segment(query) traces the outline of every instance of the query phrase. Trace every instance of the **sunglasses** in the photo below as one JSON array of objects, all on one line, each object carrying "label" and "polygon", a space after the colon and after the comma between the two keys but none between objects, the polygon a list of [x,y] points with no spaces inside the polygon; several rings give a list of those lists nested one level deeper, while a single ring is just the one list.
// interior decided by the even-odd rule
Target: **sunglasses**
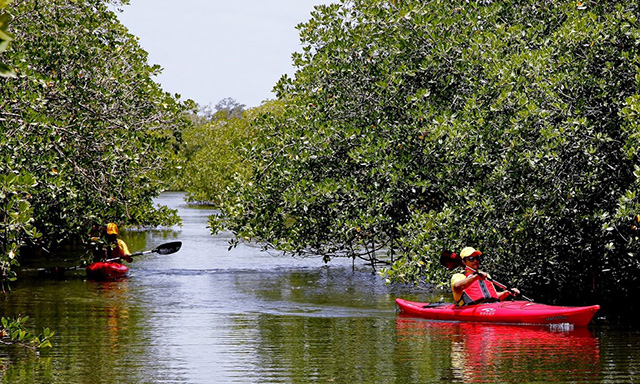
[{"label": "sunglasses", "polygon": [[465,259],[471,262],[477,261],[476,260],[480,262],[482,260],[481,256],[470,256]]}]

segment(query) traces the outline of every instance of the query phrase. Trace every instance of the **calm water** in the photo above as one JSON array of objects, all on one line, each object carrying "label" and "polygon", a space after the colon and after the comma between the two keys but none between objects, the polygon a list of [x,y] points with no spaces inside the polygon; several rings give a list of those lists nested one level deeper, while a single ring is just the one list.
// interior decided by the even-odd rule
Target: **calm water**
[{"label": "calm water", "polygon": [[0,347],[0,376],[4,383],[413,383],[490,382],[627,383],[640,382],[640,334],[636,330],[611,327],[598,318],[589,329],[556,328],[429,322],[399,316],[395,310],[394,297],[424,300],[433,299],[427,294],[407,288],[388,288],[363,265],[352,272],[350,262],[338,260],[325,266],[319,259],[295,259],[244,245],[228,252],[229,233],[211,237],[205,225],[210,210],[183,204],[181,194],[163,194],[160,203],[179,208],[185,226],[162,232],[127,233],[125,238],[133,251],[150,249],[166,241],[181,240],[184,246],[176,255],[144,255],[132,262],[129,278],[121,282],[101,283],[86,281],[82,271],[67,274],[64,279],[37,280],[26,275],[0,303],[1,315],[30,315],[32,326],[55,329],[54,347],[37,354],[14,347]]}]

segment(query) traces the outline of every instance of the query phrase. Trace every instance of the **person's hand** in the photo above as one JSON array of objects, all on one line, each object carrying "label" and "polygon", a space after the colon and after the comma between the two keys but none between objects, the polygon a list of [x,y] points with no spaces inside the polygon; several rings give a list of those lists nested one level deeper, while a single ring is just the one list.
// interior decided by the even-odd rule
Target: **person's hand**
[{"label": "person's hand", "polygon": [[520,291],[516,288],[512,288],[509,292],[511,296],[516,296],[520,295]]},{"label": "person's hand", "polygon": [[483,280],[487,278],[487,274],[479,270],[474,273],[479,279]]}]

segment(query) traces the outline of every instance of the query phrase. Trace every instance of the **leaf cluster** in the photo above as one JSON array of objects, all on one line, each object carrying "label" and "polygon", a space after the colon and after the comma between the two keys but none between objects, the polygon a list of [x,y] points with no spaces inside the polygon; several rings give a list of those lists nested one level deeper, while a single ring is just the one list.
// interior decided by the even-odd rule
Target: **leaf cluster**
[{"label": "leaf cluster", "polygon": [[35,224],[48,241],[59,239],[68,240],[79,235],[95,222],[116,221],[124,225],[154,225],[175,223],[178,217],[165,210],[155,210],[151,199],[162,187],[159,177],[166,156],[180,139],[180,130],[190,123],[183,113],[192,106],[164,92],[153,79],[160,71],[160,67],[147,65],[147,54],[121,24],[103,1],[71,2],[36,1],[15,1],[12,11],[15,16],[13,27],[18,38],[9,51],[18,74],[16,78],[2,80],[0,91],[0,117],[3,133],[0,143],[1,173],[28,172],[37,178],[37,185],[31,192]]},{"label": "leaf cluster", "polygon": [[22,317],[17,317],[12,319],[5,317],[0,318],[1,327],[0,328],[0,343],[7,345],[19,345],[34,350],[43,348],[52,347],[51,340],[55,333],[48,328],[44,329],[42,334],[36,335],[24,325],[29,319],[28,315]]},{"label": "leaf cluster", "polygon": [[285,105],[285,113],[252,123],[261,134],[247,157],[253,169],[242,193],[241,202],[223,208],[227,227],[239,234],[297,254],[316,253],[327,256],[363,256],[392,264],[382,272],[394,282],[447,281],[436,259],[440,251],[471,245],[483,250],[494,276],[509,276],[513,283],[547,298],[564,291],[575,302],[610,296],[614,287],[632,291],[637,284],[639,261],[638,227],[640,169],[638,160],[640,93],[640,5],[633,1],[609,1],[587,4],[564,1],[395,1],[347,0],[316,8],[310,20],[298,26],[303,49],[292,57],[298,69],[294,78],[283,77],[275,88]]},{"label": "leaf cluster", "polygon": [[[154,207],[153,199],[165,186],[161,179],[166,163],[181,141],[181,130],[191,124],[186,114],[196,106],[192,101],[180,102],[180,96],[167,94],[154,79],[162,68],[147,63],[148,55],[140,46],[137,38],[127,31],[104,0],[81,1],[17,0],[12,2],[12,33],[16,38],[4,55],[10,58],[16,74],[14,78],[0,78],[0,175],[7,184],[14,176],[33,179],[28,188],[24,182],[18,192],[22,200],[5,209],[7,217],[18,210],[32,231],[42,234],[41,238],[23,236],[27,231],[8,226],[0,239],[5,244],[21,244],[27,241],[31,246],[44,247],[84,243],[93,225],[113,221],[122,226],[146,226],[171,225],[180,221],[176,213],[164,207]],[[5,255],[13,250],[7,245]]]},{"label": "leaf cluster", "polygon": [[30,202],[31,196],[29,192],[36,184],[35,178],[29,174],[18,175],[10,174],[4,175],[0,173],[0,282],[3,292],[7,287],[8,282],[16,280],[16,274],[11,268],[18,265],[19,248],[26,244],[29,240],[33,241],[41,236],[33,225],[33,209]]}]

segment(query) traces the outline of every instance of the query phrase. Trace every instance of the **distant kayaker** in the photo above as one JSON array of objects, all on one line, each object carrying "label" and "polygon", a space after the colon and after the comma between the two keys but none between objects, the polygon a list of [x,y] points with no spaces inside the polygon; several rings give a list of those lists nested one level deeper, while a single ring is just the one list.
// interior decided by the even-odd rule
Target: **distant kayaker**
[{"label": "distant kayaker", "polygon": [[107,250],[106,259],[122,259],[128,262],[132,262],[131,254],[126,243],[122,239],[118,238],[118,226],[114,223],[109,223],[106,228],[107,238]]},{"label": "distant kayaker", "polygon": [[466,247],[461,251],[460,256],[465,267],[464,273],[457,273],[452,276],[451,285],[455,302],[461,306],[496,301],[502,301],[511,296],[516,296],[520,294],[519,290],[514,288],[510,290],[496,291],[494,284],[489,280],[491,276],[479,270],[481,261],[482,253],[472,247]]}]

